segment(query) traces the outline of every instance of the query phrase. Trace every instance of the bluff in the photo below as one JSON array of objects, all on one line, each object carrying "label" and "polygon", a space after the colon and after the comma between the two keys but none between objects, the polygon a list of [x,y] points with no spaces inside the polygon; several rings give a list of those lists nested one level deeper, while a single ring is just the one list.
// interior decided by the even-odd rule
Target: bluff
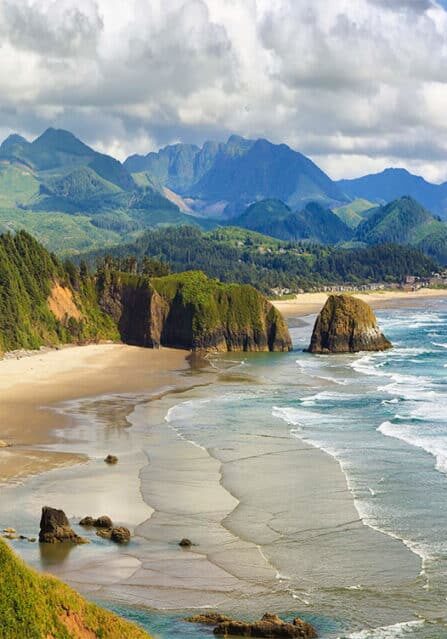
[{"label": "bluff", "polygon": [[153,347],[167,346],[199,350],[230,351],[287,351],[291,349],[291,340],[285,322],[280,314],[263,295],[249,285],[223,284],[199,271],[192,271],[155,278],[105,270],[98,276],[98,293],[101,309],[113,317],[118,326],[122,340],[127,343]]},{"label": "bluff", "polygon": [[0,539],[0,638],[5,639],[25,638],[30,639],[65,639],[72,637],[91,639],[113,639],[117,637],[124,639],[149,639],[149,635],[141,629],[111,613],[84,599],[72,589],[53,577],[39,574],[25,565],[13,552],[4,541]]},{"label": "bluff", "polygon": [[108,339],[145,347],[171,346],[196,350],[241,351],[288,351],[291,347],[290,336],[282,317],[263,295],[251,286],[235,284],[222,284],[200,272],[186,272],[164,277],[152,277],[114,270],[105,262],[95,275],[89,274],[85,265],[79,268],[69,262],[63,264],[25,232],[0,236],[0,353],[21,348],[33,349],[45,345],[57,345],[63,343],[86,343]]},{"label": "bluff", "polygon": [[23,348],[35,349],[43,345],[55,345],[63,343],[83,343],[105,339],[118,339],[118,332],[111,318],[101,311],[97,303],[95,285],[93,278],[71,265],[64,265],[23,230],[14,235],[9,233],[0,236],[0,352]]},{"label": "bluff", "polygon": [[354,297],[347,295],[330,295],[316,321],[308,351],[312,353],[341,353],[365,351],[379,351],[391,348],[391,344],[379,329],[374,312],[368,304]]}]

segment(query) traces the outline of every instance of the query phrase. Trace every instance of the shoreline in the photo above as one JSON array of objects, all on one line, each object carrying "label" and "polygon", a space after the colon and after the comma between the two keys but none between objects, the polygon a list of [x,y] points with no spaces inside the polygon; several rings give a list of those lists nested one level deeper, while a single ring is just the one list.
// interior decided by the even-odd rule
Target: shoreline
[{"label": "shoreline", "polygon": [[[355,539],[365,549],[359,567],[359,582],[373,587],[381,575],[373,571],[373,558],[382,555],[389,559],[388,579],[397,563],[407,579],[412,579],[417,556],[399,539],[391,539],[387,533],[376,531],[360,518],[347,477],[337,457],[302,439],[290,439],[288,426],[279,427],[275,419],[264,433],[253,431],[248,424],[230,446],[202,447],[180,436],[166,422],[167,409],[187,401],[211,396],[196,384],[179,384],[180,374],[188,370],[187,352],[175,351],[167,364],[168,348],[155,351],[119,345],[93,346],[74,367],[61,364],[45,376],[34,357],[13,361],[16,374],[0,381],[0,397],[15,387],[16,402],[22,401],[30,384],[41,389],[40,397],[58,392],[58,401],[41,404],[40,414],[57,418],[63,435],[46,423],[47,451],[38,450],[39,454],[73,455],[78,446],[79,417],[83,429],[102,433],[104,424],[125,439],[123,449],[115,449],[121,459],[117,467],[105,473],[103,461],[88,454],[71,458],[71,464],[87,463],[57,470],[57,464],[41,469],[30,486],[9,494],[27,496],[25,511],[35,513],[48,485],[56,485],[51,494],[72,518],[109,511],[115,521],[135,528],[135,547],[112,548],[93,542],[60,564],[44,567],[84,593],[113,602],[167,611],[202,609],[209,607],[238,612],[236,601],[253,600],[250,610],[283,612],[287,601],[289,608],[306,608],[313,613],[331,614],[313,588],[354,588],[344,561],[350,562],[343,545]],[[289,511],[287,503],[278,508],[278,499],[256,506],[260,476],[279,481],[277,495],[287,495],[290,478],[296,492],[289,521],[281,514]],[[299,586],[290,590],[286,557],[293,552],[302,564],[292,579]],[[186,552],[178,548],[178,540],[185,536],[199,542],[199,548]],[[132,395],[129,399],[130,412],[124,414],[132,428],[122,428],[125,393]],[[322,551],[327,563],[318,580],[313,572]],[[25,382],[18,375],[17,368],[23,360],[32,377]],[[73,415],[55,413],[55,407],[73,402]],[[147,378],[142,385],[137,369],[152,379],[154,395],[149,398]],[[21,546],[19,550],[36,563],[35,549]],[[299,535],[300,545],[288,540],[288,529]],[[239,371],[234,371],[234,387],[240,389]],[[87,513],[84,501],[87,488],[91,491]],[[283,532],[275,539],[270,525]],[[233,373],[223,366],[224,377],[230,379]],[[61,397],[60,378],[65,381],[61,389],[70,396]],[[171,388],[156,396],[163,385]],[[44,471],[54,468],[52,478]],[[107,477],[104,487],[97,479]],[[34,408],[39,401],[34,390]],[[121,485],[127,486],[127,491],[118,492]]]},{"label": "shoreline", "polygon": [[178,373],[190,370],[188,351],[165,348],[154,350],[112,343],[70,347],[25,353],[0,360],[0,440],[4,443],[0,450],[0,484],[59,467],[79,463],[86,460],[85,455],[51,450],[49,446],[63,439],[60,432],[73,426],[73,420],[55,409],[57,405],[68,401],[116,393],[142,393],[154,392],[162,387],[176,385]]},{"label": "shoreline", "polygon": [[[441,298],[447,298],[447,289],[435,289],[423,288],[413,292],[399,291],[373,291],[369,293],[355,292],[345,292],[368,303],[373,309],[400,308],[420,306],[430,300],[435,300]],[[271,302],[282,314],[286,319],[290,317],[302,317],[307,315],[316,314],[321,310],[331,292],[319,292],[317,293],[306,293],[298,294],[294,299],[280,300],[272,300]]]}]

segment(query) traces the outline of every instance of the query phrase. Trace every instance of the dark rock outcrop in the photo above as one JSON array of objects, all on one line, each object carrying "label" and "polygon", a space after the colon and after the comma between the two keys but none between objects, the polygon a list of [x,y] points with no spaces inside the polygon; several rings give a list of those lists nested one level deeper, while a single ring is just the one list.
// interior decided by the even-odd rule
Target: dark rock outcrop
[{"label": "dark rock outcrop", "polygon": [[110,517],[105,515],[103,515],[94,520],[93,526],[97,527],[98,528],[111,528],[113,527],[113,523]]},{"label": "dark rock outcrop", "polygon": [[110,454],[108,454],[104,460],[106,463],[112,465],[118,463],[118,457]]},{"label": "dark rock outcrop", "polygon": [[116,543],[120,544],[124,544],[129,542],[131,537],[130,530],[125,527],[114,527],[111,531],[111,540]]},{"label": "dark rock outcrop", "polygon": [[193,271],[157,278],[114,272],[105,273],[98,281],[98,293],[101,309],[112,317],[117,324],[123,341],[130,344],[153,347],[168,346],[195,350],[232,351],[289,351],[292,347],[289,332],[281,315],[266,298],[252,287],[234,284],[224,284],[206,277],[203,273]]},{"label": "dark rock outcrop", "polygon": [[368,304],[361,300],[348,295],[330,295],[316,321],[308,351],[312,353],[353,353],[361,351],[380,351],[391,348],[391,344],[379,329],[374,312]]},{"label": "dark rock outcrop", "polygon": [[197,614],[186,618],[183,620],[189,623],[200,624],[206,625],[215,626],[221,623],[232,621],[231,618],[221,613],[211,612],[212,613],[207,613]]},{"label": "dark rock outcrop", "polygon": [[220,636],[256,637],[263,638],[284,638],[313,639],[317,637],[317,633],[313,626],[299,618],[295,618],[292,623],[284,622],[277,615],[266,613],[260,621],[253,622],[249,622],[230,620],[219,623],[214,629],[214,634]]},{"label": "dark rock outcrop", "polygon": [[131,538],[131,534],[129,530],[125,527],[113,527],[109,528],[98,528],[96,534],[100,537],[111,540],[119,544],[124,544],[129,542]]},{"label": "dark rock outcrop", "polygon": [[96,519],[90,516],[87,516],[80,520],[79,524],[83,526],[94,527],[99,528],[110,529],[113,527],[113,523],[110,517],[106,515],[102,515]]},{"label": "dark rock outcrop", "polygon": [[70,526],[68,519],[63,511],[49,507],[43,507],[40,525],[39,542],[44,543],[52,543],[69,542],[79,544],[88,542],[86,540],[75,533]]},{"label": "dark rock outcrop", "polygon": [[179,542],[179,546],[183,547],[188,548],[192,546],[192,544],[191,540],[187,539],[188,538],[184,538]]}]

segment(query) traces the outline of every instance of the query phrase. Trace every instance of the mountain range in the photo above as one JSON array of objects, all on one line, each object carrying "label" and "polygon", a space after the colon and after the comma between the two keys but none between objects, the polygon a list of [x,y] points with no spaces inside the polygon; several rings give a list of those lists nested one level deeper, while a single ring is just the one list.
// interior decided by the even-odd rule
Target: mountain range
[{"label": "mountain range", "polygon": [[283,144],[274,144],[264,139],[252,140],[233,135],[225,142],[207,142],[202,145],[176,144],[148,154],[131,156],[122,163],[110,156],[96,151],[67,131],[51,128],[31,142],[16,134],[9,136],[0,146],[0,231],[26,229],[51,249],[64,256],[132,241],[147,229],[171,225],[193,225],[205,230],[227,225],[242,227],[286,241],[308,240],[326,244],[360,243],[373,244],[393,241],[414,245],[444,264],[447,260],[445,224],[439,218],[447,214],[447,184],[435,185],[402,169],[388,169],[379,174],[335,182],[307,157]]},{"label": "mountain range", "polygon": [[348,199],[362,198],[375,203],[384,204],[404,196],[410,196],[416,200],[433,213],[447,220],[447,182],[438,185],[426,181],[423,177],[415,175],[402,168],[388,168],[381,172],[353,179],[338,180],[337,185]]}]

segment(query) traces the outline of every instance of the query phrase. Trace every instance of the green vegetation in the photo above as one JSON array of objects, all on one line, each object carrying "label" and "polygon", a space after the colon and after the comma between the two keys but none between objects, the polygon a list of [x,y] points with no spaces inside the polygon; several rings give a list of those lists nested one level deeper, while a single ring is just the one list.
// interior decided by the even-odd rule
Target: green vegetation
[{"label": "green vegetation", "polygon": [[164,196],[161,185],[150,179],[135,181],[122,164],[113,158],[96,152],[67,131],[49,129],[31,143],[18,136],[10,136],[0,147],[0,231],[25,229],[43,241],[46,247],[63,255],[67,255],[119,242],[125,237],[127,241],[145,229],[172,224],[202,224],[193,218],[182,213],[176,205]]},{"label": "green vegetation", "polygon": [[249,206],[242,215],[232,221],[232,224],[253,230],[279,239],[295,241],[305,239],[320,242],[326,244],[334,244],[351,239],[353,234],[351,229],[338,217],[330,210],[314,202],[308,203],[303,210],[294,212],[281,200],[268,199],[259,201]]},{"label": "green vegetation", "polygon": [[[96,299],[96,293],[93,280],[84,271],[82,277],[80,270],[72,265],[63,265],[26,232],[22,231],[14,235],[8,233],[0,236],[0,352],[20,348],[37,348],[44,344],[51,344],[92,341],[102,338],[117,338],[117,332],[111,320],[100,311]],[[56,286],[61,287],[54,301],[61,310],[61,315],[58,319],[50,309],[48,300]]]},{"label": "green vegetation", "polygon": [[355,239],[370,244],[378,244],[387,241],[415,246],[434,259],[443,264],[447,264],[447,226],[413,199],[409,197],[403,197],[386,205],[372,210],[367,219],[358,226]]},{"label": "green vegetation", "polygon": [[205,233],[193,227],[172,227],[147,232],[133,243],[85,255],[91,265],[108,254],[118,260],[131,256],[138,262],[136,268],[140,268],[145,257],[155,258],[167,264],[176,272],[200,269],[209,276],[225,282],[236,282],[253,285],[259,290],[266,293],[277,287],[284,287],[293,290],[303,289],[307,290],[324,285],[345,283],[358,284],[383,281],[390,282],[400,281],[409,273],[422,276],[428,276],[439,267],[415,248],[386,245],[348,249],[329,247],[307,242],[284,242],[239,228],[221,228]]},{"label": "green vegetation", "polygon": [[4,541],[0,539],[0,569],[1,573],[0,586],[0,639],[69,639],[73,637],[95,637],[99,639],[148,639],[149,635],[141,629],[92,603],[85,600],[73,590],[55,578],[45,575],[41,575],[29,568],[17,557]]},{"label": "green vegetation", "polygon": [[348,226],[353,229],[357,227],[367,216],[367,212],[371,209],[375,207],[375,204],[367,200],[359,198],[343,206],[332,209],[335,214]]}]

